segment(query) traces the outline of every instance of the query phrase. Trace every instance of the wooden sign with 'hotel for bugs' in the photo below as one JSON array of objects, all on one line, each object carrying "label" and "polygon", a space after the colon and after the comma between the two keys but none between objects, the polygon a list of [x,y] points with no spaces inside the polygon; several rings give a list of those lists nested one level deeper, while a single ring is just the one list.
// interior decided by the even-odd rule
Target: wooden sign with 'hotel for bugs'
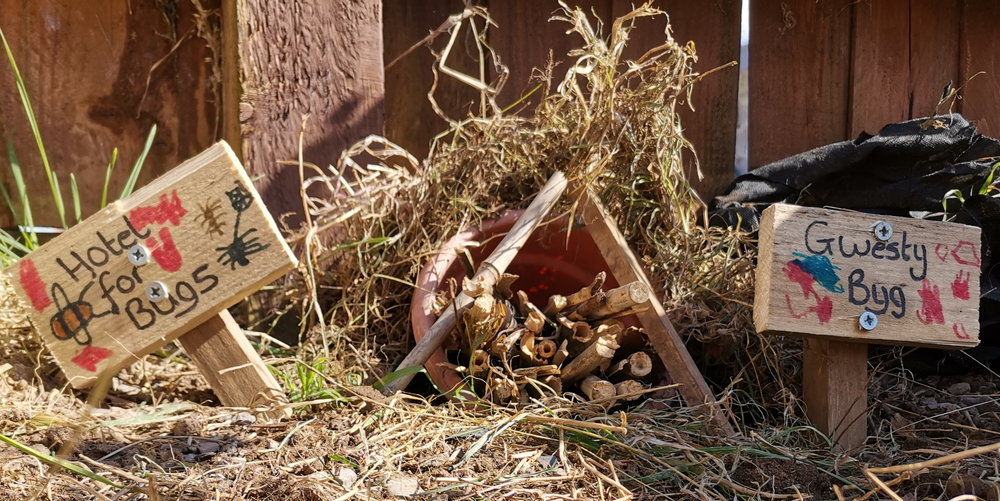
[{"label": "wooden sign with 'hotel for bugs'", "polygon": [[295,267],[296,261],[229,145],[221,142],[174,169],[126,199],[114,203],[49,242],[5,270],[35,328],[75,389],[88,387],[178,337],[224,404],[232,406],[266,405],[281,398],[281,389],[225,309]]},{"label": "wooden sign with 'hotel for bugs'", "polygon": [[960,224],[777,204],[766,209],[761,218],[754,318],[758,332],[806,337],[803,355],[803,394],[809,417],[820,430],[835,437],[840,445],[849,450],[862,446],[866,438],[867,343],[962,349],[978,345],[979,324],[980,228]]}]

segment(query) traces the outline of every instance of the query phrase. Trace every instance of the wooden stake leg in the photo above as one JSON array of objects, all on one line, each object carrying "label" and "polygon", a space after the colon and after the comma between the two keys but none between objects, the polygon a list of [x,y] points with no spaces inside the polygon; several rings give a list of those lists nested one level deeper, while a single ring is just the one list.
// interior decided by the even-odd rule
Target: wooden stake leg
[{"label": "wooden stake leg", "polygon": [[[232,407],[264,406],[285,401],[283,390],[248,341],[239,326],[227,310],[222,312],[196,327],[179,338],[181,345],[192,359],[224,405]],[[267,414],[274,419],[291,416],[291,408],[273,409]]]},{"label": "wooden stake leg", "polygon": [[868,374],[867,367],[868,350],[867,344],[842,342],[810,338],[805,340],[803,355],[803,394],[808,416],[816,428],[834,439],[838,447],[849,452],[855,451],[865,444],[867,437],[867,423],[866,419]]}]

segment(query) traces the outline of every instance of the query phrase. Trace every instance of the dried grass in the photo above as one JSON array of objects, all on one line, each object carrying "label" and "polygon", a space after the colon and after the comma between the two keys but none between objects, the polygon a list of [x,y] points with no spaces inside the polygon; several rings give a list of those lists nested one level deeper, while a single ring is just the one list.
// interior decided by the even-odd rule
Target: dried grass
[{"label": "dried grass", "polygon": [[[450,129],[438,136],[424,162],[382,138],[370,137],[350,148],[329,171],[300,161],[300,168],[319,173],[305,184],[324,187],[327,196],[308,199],[312,224],[289,239],[305,251],[303,276],[286,293],[315,324],[294,360],[267,358],[279,371],[294,373],[293,366],[320,367],[326,398],[298,403],[298,419],[285,423],[236,424],[237,409],[193,407],[166,414],[164,404],[178,395],[178,377],[196,378],[184,357],[149,358],[117,376],[109,396],[115,410],[104,414],[88,412],[82,396],[66,388],[50,356],[33,339],[8,290],[0,291],[1,359],[15,364],[0,373],[0,433],[39,447],[54,447],[68,428],[105,424],[85,432],[73,461],[128,487],[124,490],[59,473],[50,474],[33,458],[0,446],[0,499],[213,499],[383,499],[388,480],[415,476],[427,498],[570,499],[783,499],[871,497],[905,492],[940,495],[960,471],[989,476],[996,445],[947,456],[1000,434],[1000,430],[948,422],[953,413],[896,421],[902,399],[925,384],[898,366],[898,350],[876,359],[872,396],[886,401],[868,414],[874,442],[855,456],[838,455],[802,418],[798,341],[760,337],[752,330],[753,246],[747,235],[704,225],[704,207],[682,173],[682,155],[692,155],[676,111],[701,76],[693,71],[694,48],[669,38],[635,62],[621,59],[632,22],[664,14],[645,5],[611,25],[605,34],[578,8],[556,15],[581,42],[565,77],[553,84],[554,65],[542,72],[538,106],[510,114],[494,100],[506,77],[500,60],[483,41],[490,22],[486,10],[471,7],[434,33],[455,38],[460,30],[474,30],[483,58],[495,65],[496,82],[448,70],[446,49],[433,69],[441,78],[457,78],[481,92],[479,112],[466,118],[448,118]],[[454,233],[511,209],[522,208],[555,169],[597,190],[651,276],[673,318],[743,433],[726,439],[706,434],[702,418],[676,400],[650,400],[627,412],[609,414],[605,407],[549,396],[520,409],[480,405],[471,407],[413,397],[389,399],[367,397],[349,385],[386,374],[410,348],[409,304],[418,270]],[[190,462],[182,451],[213,441],[225,446],[219,453]],[[170,434],[175,424],[192,418],[204,424],[201,433]],[[343,467],[361,477],[353,486],[340,483]],[[858,459],[871,467],[912,462],[912,467],[861,470]],[[910,435],[922,446],[908,451],[899,442]],[[574,213],[574,200],[567,198],[559,210]],[[154,417],[122,423],[122,414]],[[317,237],[333,233],[336,245]],[[944,455],[934,465],[918,461]],[[122,410],[144,400],[148,406]]]}]

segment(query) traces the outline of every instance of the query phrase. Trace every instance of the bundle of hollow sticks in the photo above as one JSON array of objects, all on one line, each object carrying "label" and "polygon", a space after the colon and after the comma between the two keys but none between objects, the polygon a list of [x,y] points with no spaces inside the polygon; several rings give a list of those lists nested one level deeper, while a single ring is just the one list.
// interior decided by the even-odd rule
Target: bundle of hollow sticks
[{"label": "bundle of hollow sticks", "polygon": [[[640,327],[625,327],[620,319],[646,309],[650,293],[646,285],[639,281],[604,291],[605,273],[601,271],[589,286],[569,295],[552,295],[545,306],[534,305],[524,291],[512,292],[511,287],[517,276],[506,273],[495,287],[466,278],[463,282],[463,291],[474,299],[472,306],[458,314],[459,321],[443,347],[448,351],[458,351],[458,363],[449,366],[468,377],[479,396],[499,404],[527,402],[531,395],[560,394],[574,387],[589,400],[614,405],[617,401],[635,401],[646,387],[641,379],[651,374],[653,365],[652,356],[641,348],[625,354],[619,349],[623,339],[643,337]],[[452,303],[440,294],[435,303],[437,315]]]}]

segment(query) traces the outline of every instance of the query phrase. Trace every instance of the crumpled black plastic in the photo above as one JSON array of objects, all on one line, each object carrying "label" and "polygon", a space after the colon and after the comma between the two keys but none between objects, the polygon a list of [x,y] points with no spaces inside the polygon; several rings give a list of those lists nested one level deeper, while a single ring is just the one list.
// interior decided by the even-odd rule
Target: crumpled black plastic
[{"label": "crumpled black plastic", "polygon": [[736,178],[726,194],[716,197],[709,206],[714,222],[735,226],[739,220],[747,228],[757,229],[760,211],[774,203],[788,203],[807,206],[830,206],[885,214],[908,215],[910,211],[941,212],[943,198],[948,191],[958,189],[966,197],[979,191],[988,178],[1000,152],[1000,142],[978,133],[977,128],[958,113],[888,124],[874,136],[863,132],[856,140],[831,144],[768,164]]},{"label": "crumpled black plastic", "polygon": [[1000,142],[977,132],[977,128],[958,113],[887,125],[874,136],[862,133],[857,139],[828,145],[763,166],[735,179],[728,192],[715,198],[709,206],[713,224],[740,225],[746,230],[757,230],[761,211],[774,203],[788,203],[806,206],[828,206],[874,213],[906,216],[914,212],[942,212],[942,200],[950,190],[959,190],[964,200],[960,207],[949,204],[949,210],[956,214],[954,222],[982,227],[982,253],[980,316],[980,346],[965,350],[966,354],[923,349],[914,361],[925,366],[934,361],[926,370],[944,373],[978,365],[975,361],[997,365],[1000,361],[1000,199],[978,194],[993,177],[992,173],[1000,158]]}]

